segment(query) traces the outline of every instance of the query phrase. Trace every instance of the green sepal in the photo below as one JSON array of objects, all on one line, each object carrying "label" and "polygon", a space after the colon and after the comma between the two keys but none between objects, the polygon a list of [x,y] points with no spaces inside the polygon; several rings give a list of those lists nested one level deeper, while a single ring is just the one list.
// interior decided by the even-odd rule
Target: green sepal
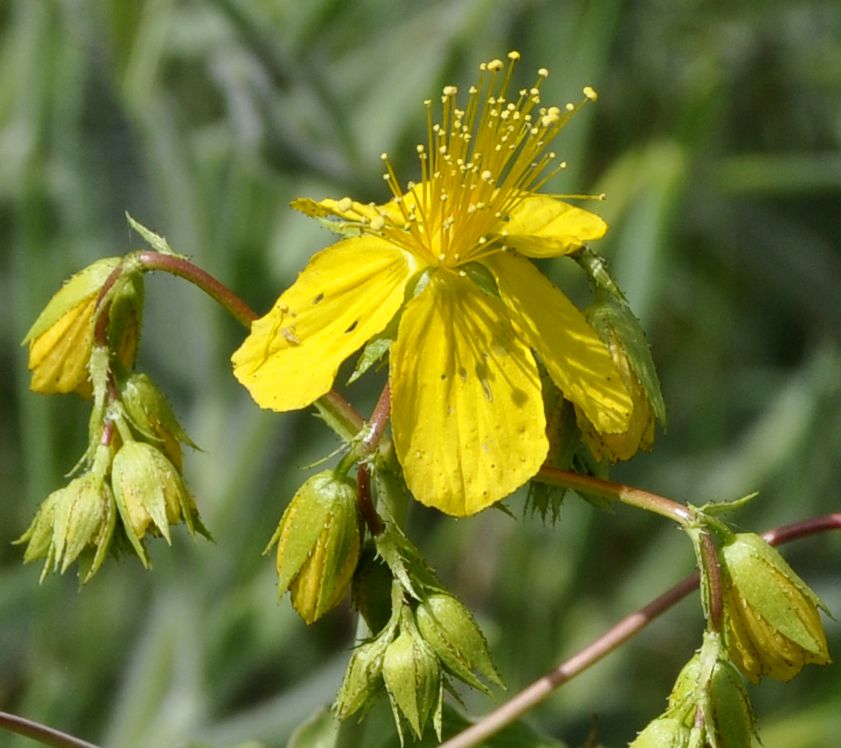
[{"label": "green sepal", "polygon": [[715,516],[723,515],[741,509],[759,495],[759,492],[752,492],[740,498],[728,501],[716,502],[709,502],[696,509],[706,515]]},{"label": "green sepal", "polygon": [[130,227],[142,237],[152,249],[163,254],[176,255],[165,238],[149,229],[136,220],[126,211],[126,217]]},{"label": "green sepal", "polygon": [[428,643],[444,665],[453,675],[471,686],[489,695],[490,690],[475,674],[479,675],[489,682],[504,689],[504,684],[492,660],[486,638],[470,612],[459,600],[449,594],[434,593],[422,600],[415,610],[415,618],[418,630],[424,639]]},{"label": "green sepal", "polygon": [[348,378],[347,382],[348,386],[358,379],[373,366],[383,358],[390,348],[396,335],[396,330],[388,334],[389,331],[379,335],[370,340],[365,346],[356,363],[354,370]]}]

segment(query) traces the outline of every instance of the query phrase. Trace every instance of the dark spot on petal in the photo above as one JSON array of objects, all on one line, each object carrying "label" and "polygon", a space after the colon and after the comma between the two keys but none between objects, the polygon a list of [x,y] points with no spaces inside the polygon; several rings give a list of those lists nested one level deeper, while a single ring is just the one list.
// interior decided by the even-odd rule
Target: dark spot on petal
[{"label": "dark spot on petal", "polygon": [[358,324],[358,320],[355,320],[345,331],[346,334],[353,332],[356,328]]},{"label": "dark spot on petal", "polygon": [[324,298],[324,293],[319,293],[312,301],[313,305],[315,305],[321,302]]}]

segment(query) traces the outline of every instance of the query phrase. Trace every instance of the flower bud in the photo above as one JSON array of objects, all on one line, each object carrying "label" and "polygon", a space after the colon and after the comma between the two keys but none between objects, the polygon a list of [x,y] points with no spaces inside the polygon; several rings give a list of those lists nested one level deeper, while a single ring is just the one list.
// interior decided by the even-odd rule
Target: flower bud
[{"label": "flower bud", "polygon": [[[29,345],[29,368],[32,373],[31,390],[45,394],[76,392],[86,398],[91,396],[88,368],[94,333],[94,320],[99,293],[109,276],[124,261],[121,257],[101,259],[72,276],[50,300],[25,337],[23,343]],[[143,291],[142,273],[129,271],[117,281],[109,294],[109,338],[113,343],[116,359],[126,367],[130,367],[134,359],[138,341]]]},{"label": "flower bud", "polygon": [[407,612],[401,618],[401,630],[399,636],[390,643],[384,653],[382,668],[383,679],[391,702],[396,721],[399,727],[401,714],[406,720],[419,740],[431,716],[440,738],[440,728],[443,692],[443,681],[437,656],[420,635],[411,620],[411,614]]},{"label": "flower bud", "polygon": [[704,706],[704,723],[708,744],[721,748],[750,748],[755,728],[751,707],[741,676],[735,666],[729,660],[717,659],[707,687],[707,696]]},{"label": "flower bud", "polygon": [[145,373],[133,373],[120,387],[120,397],[126,414],[131,423],[143,437],[159,447],[179,472],[183,470],[181,443],[197,448],[182,427],[165,397]]},{"label": "flower bud", "polygon": [[149,561],[142,543],[144,536],[149,532],[159,533],[171,544],[169,525],[184,522],[191,535],[197,531],[207,536],[207,532],[201,523],[194,503],[178,471],[161,451],[149,444],[135,441],[128,441],[122,445],[115,455],[112,465],[112,482],[115,499],[127,537],[144,565],[148,567]]},{"label": "flower bud", "polygon": [[651,722],[639,733],[634,741],[630,744],[629,748],[689,748],[691,731],[682,721],[668,716],[660,716]]},{"label": "flower bud", "polygon": [[763,675],[786,682],[795,677],[806,664],[828,664],[830,660],[826,639],[818,608],[826,608],[820,599],[791,568],[777,551],[754,533],[741,533],[723,547],[722,554],[729,581],[725,596],[726,630],[730,656],[737,666],[752,682],[757,683]]},{"label": "flower bud", "polygon": [[93,319],[97,298],[101,288],[113,270],[119,266],[121,258],[113,257],[99,260],[72,276],[50,300],[25,337],[23,343],[29,345],[29,368],[32,373],[31,390],[42,393],[64,393],[76,391],[86,397],[90,396],[87,365],[93,340]]},{"label": "flower bud", "polygon": [[282,596],[289,589],[293,606],[308,625],[338,604],[347,592],[360,555],[361,535],[355,487],[350,481],[338,477],[330,470],[312,476],[300,487],[282,516],[278,527],[267,548],[266,552],[277,542],[278,595]]},{"label": "flower bud", "polygon": [[371,707],[383,689],[382,669],[385,652],[394,637],[394,627],[383,631],[379,636],[356,647],[351,656],[345,676],[334,705],[335,713],[340,720],[346,719],[361,710],[365,712]]},{"label": "flower bud", "polygon": [[632,744],[632,748],[683,748],[687,746],[711,746],[715,748],[750,748],[755,726],[750,706],[741,676],[733,664],[726,657],[719,634],[707,631],[704,635],[703,645],[682,669],[670,694],[666,711],[643,730]]},{"label": "flower bud", "polygon": [[418,604],[415,613],[417,628],[423,638],[452,674],[473,687],[488,693],[488,689],[479,679],[476,674],[501,687],[504,685],[493,663],[485,637],[473,617],[464,605],[453,596],[442,593],[433,593]]},{"label": "flower bud", "polygon": [[24,564],[40,558],[46,558],[41,579],[53,570],[62,573],[85,551],[90,550],[93,555],[84,574],[80,569],[79,575],[83,582],[88,581],[99,568],[107,555],[116,522],[116,509],[111,489],[98,472],[92,470],[71,481],[67,486],[52,493],[42,504],[30,527],[15,543],[28,542],[24,557]]},{"label": "flower bud", "polygon": [[602,434],[576,409],[583,440],[598,461],[605,457],[611,461],[630,459],[639,449],[650,450],[654,440],[655,420],[665,423],[665,408],[655,367],[642,327],[623,298],[603,289],[598,289],[594,303],[584,311],[587,320],[605,344],[622,381],[632,400],[634,407],[628,427],[624,432],[616,434]]}]

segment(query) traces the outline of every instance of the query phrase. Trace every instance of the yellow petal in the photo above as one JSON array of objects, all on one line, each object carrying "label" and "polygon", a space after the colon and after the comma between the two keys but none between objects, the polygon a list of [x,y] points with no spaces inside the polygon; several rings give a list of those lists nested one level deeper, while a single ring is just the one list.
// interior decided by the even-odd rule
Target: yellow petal
[{"label": "yellow petal", "polygon": [[543,258],[568,254],[579,249],[587,242],[601,238],[607,230],[607,225],[599,216],[582,209],[546,195],[531,194],[520,201],[510,213],[508,221],[501,224],[501,229],[506,233],[505,244],[530,257]]},{"label": "yellow petal", "polygon": [[632,402],[606,347],[576,307],[528,260],[510,252],[492,254],[482,262],[493,274],[509,314],[528,342],[540,355],[549,375],[567,399],[579,406],[599,433],[621,433],[627,429],[633,407]]},{"label": "yellow petal", "polygon": [[31,390],[47,394],[76,391],[84,397],[89,397],[91,393],[87,367],[93,340],[93,319],[96,303],[95,293],[67,311],[38,337],[30,339],[29,368],[32,373]]},{"label": "yellow petal", "polygon": [[381,239],[367,236],[342,241],[315,255],[293,285],[281,295],[270,312],[252,324],[251,333],[232,357],[235,375],[261,407],[283,412],[304,407],[329,391],[341,362],[372,336],[383,330],[402,304],[405,284],[413,271],[410,256]]},{"label": "yellow petal", "polygon": [[391,353],[392,425],[396,449],[410,489],[418,500],[454,516],[472,515],[509,494],[538,472],[548,450],[538,370],[529,348],[516,338],[501,301],[480,291],[471,281],[443,270],[431,276],[428,286],[406,306]]},{"label": "yellow petal", "polygon": [[316,201],[309,198],[298,198],[291,203],[291,207],[311,217],[320,218],[337,218],[358,223],[362,219],[368,221],[377,215],[382,208],[373,204],[366,204],[353,201],[349,198],[344,198],[337,200],[329,198],[320,201]]}]

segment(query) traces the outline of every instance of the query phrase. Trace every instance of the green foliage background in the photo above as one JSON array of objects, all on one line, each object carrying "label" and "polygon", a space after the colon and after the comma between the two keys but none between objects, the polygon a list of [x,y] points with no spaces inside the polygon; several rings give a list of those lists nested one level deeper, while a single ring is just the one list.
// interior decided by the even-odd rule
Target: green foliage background
[{"label": "green foliage background", "polygon": [[[215,542],[153,543],[153,572],[132,561],[110,564],[79,594],[73,574],[36,584],[40,569],[20,566],[21,549],[10,545],[84,450],[88,406],[74,399],[30,395],[21,338],[63,278],[95,259],[139,247],[122,214],[127,210],[264,311],[330,235],[287,207],[296,196],[384,199],[379,152],[389,151],[404,181],[414,176],[414,144],[423,137],[423,102],[447,83],[469,83],[479,62],[518,48],[524,84],[539,66],[550,67],[545,100],[567,101],[590,83],[602,96],[570,124],[556,145],[570,167],[553,189],[608,193],[598,208],[613,228],[601,246],[649,333],[669,408],[669,428],[651,453],[615,469],[614,477],[695,504],[761,490],[760,498],[736,517],[742,528],[759,529],[838,509],[841,460],[841,6],[835,1],[752,0],[439,1],[381,0],[0,0],[0,485],[0,706],[113,747],[284,745],[294,727],[335,694],[352,640],[354,620],[344,608],[309,629],[275,596],[273,563],[259,555],[308,465],[338,445],[310,413],[281,416],[260,412],[230,375],[228,357],[244,333],[198,291],[167,277],[150,277],[140,364],[164,388],[204,452],[188,456],[188,477]],[[492,511],[459,523],[416,510],[408,530],[444,579],[480,616],[513,693],[691,570],[689,542],[665,522],[623,508],[607,515],[571,498],[555,528],[521,515],[522,496],[508,502],[517,519]],[[604,746],[623,746],[661,707],[673,677],[699,641],[702,621],[695,600],[677,607],[626,647],[551,698],[528,718],[541,733],[580,746],[595,723]],[[824,748],[841,732],[841,668],[807,670],[795,683],[751,688],[765,748]],[[836,612],[841,613],[841,535],[802,540],[784,553]],[[379,383],[355,384],[349,397],[369,412]],[[372,744],[393,743],[376,715],[368,734]],[[574,295],[584,290],[579,278],[564,271],[556,279]],[[841,658],[840,626],[828,621],[831,651]],[[0,746],[23,748],[32,742],[0,733]],[[492,702],[468,696],[469,711],[480,715]]]}]

